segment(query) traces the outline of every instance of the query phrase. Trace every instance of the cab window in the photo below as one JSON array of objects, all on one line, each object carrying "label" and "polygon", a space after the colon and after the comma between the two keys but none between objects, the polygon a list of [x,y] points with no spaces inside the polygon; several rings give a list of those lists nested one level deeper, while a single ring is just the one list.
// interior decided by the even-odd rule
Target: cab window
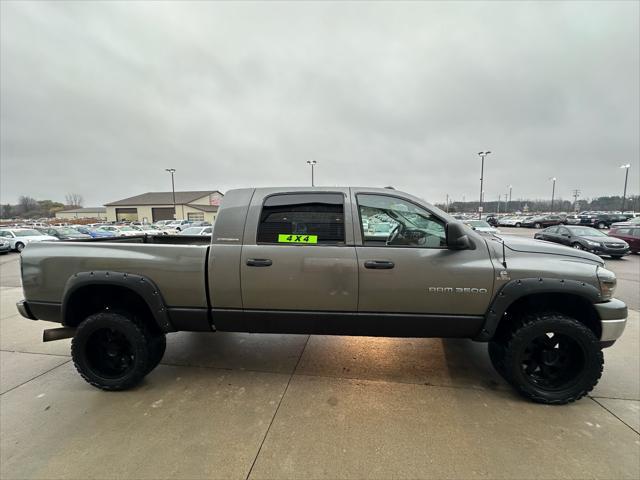
[{"label": "cab window", "polygon": [[265,201],[261,212],[257,235],[257,243],[274,243],[286,245],[300,244],[313,245],[339,245],[345,243],[344,211],[344,198],[342,194],[328,193],[303,193],[301,194],[285,194],[269,196]]},{"label": "cab window", "polygon": [[419,206],[405,200],[392,196],[368,194],[358,194],[357,198],[363,242],[365,246],[417,247],[430,248],[437,248],[446,247],[446,236],[444,222]]}]

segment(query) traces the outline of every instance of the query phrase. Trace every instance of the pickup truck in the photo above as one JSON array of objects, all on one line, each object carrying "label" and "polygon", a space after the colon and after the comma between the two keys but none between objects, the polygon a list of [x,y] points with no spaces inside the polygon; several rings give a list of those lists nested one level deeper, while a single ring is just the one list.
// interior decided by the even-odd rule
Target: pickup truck
[{"label": "pickup truck", "polygon": [[[593,254],[542,241],[477,233],[421,199],[389,188],[310,187],[231,190],[223,197],[212,237],[150,236],[29,244],[20,257],[25,298],[16,305],[24,318],[61,323],[62,327],[44,330],[44,341],[73,337],[70,351],[78,372],[91,385],[106,390],[124,390],[137,384],[160,362],[165,350],[167,333],[179,331],[220,331],[274,333],[465,338],[488,343],[488,353],[495,368],[519,393],[536,402],[559,405],[581,398],[597,384],[604,365],[602,349],[612,345],[626,327],[627,306],[613,297],[617,277],[605,268],[603,260]],[[376,224],[392,225],[384,237],[376,233]]]}]

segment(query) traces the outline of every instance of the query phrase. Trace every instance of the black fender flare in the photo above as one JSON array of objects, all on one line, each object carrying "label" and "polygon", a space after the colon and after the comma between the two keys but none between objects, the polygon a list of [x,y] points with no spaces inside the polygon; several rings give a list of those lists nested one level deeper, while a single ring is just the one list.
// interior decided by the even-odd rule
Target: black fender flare
[{"label": "black fender flare", "polygon": [[514,302],[523,297],[534,294],[549,293],[569,294],[579,296],[594,304],[603,301],[600,290],[591,284],[579,281],[566,279],[538,277],[512,280],[507,283],[498,291],[485,315],[485,324],[475,340],[480,341],[489,341],[493,336],[505,312]]},{"label": "black fender flare", "polygon": [[91,271],[87,272],[79,272],[70,277],[66,283],[62,296],[61,317],[64,323],[67,317],[69,301],[75,292],[82,287],[100,285],[116,286],[128,289],[140,296],[147,305],[154,318],[159,328],[164,332],[170,332],[174,331],[166,306],[160,291],[153,281],[145,277],[139,275],[121,272],[105,271]]}]

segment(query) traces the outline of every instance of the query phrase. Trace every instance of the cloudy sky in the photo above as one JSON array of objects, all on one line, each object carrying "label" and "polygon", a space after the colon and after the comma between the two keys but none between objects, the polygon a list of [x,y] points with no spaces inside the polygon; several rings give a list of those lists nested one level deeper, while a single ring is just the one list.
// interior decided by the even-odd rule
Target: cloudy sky
[{"label": "cloudy sky", "polygon": [[86,205],[98,205],[146,191],[170,190],[167,167],[176,168],[177,190],[226,189],[242,186],[307,185],[311,180],[306,160],[317,160],[317,184],[330,185],[394,186],[438,203],[448,194],[455,199],[477,199],[479,192],[479,150],[493,150],[486,163],[485,199],[495,199],[512,183],[514,198],[549,198],[551,176],[557,177],[557,194],[567,199],[576,187],[587,197],[621,193],[624,176],[618,165],[631,163],[630,192],[637,193],[640,186],[639,2],[466,2],[348,3],[302,2],[234,3],[184,2],[1,2],[0,202],[15,202],[20,194],[63,201],[68,191],[83,194]]}]

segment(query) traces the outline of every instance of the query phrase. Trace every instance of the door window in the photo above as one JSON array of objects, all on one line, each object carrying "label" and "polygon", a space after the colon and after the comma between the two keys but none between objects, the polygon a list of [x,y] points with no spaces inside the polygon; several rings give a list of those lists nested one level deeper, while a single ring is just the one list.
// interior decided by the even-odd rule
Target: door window
[{"label": "door window", "polygon": [[344,213],[344,198],[342,194],[324,193],[304,193],[302,194],[286,194],[269,196],[264,202],[258,227],[257,238],[257,243],[299,244],[314,245],[339,245],[345,243]]},{"label": "door window", "polygon": [[359,194],[357,197],[362,235],[365,246],[383,246],[437,248],[446,247],[446,235],[444,222],[424,209],[408,201],[395,197],[385,195]]}]

